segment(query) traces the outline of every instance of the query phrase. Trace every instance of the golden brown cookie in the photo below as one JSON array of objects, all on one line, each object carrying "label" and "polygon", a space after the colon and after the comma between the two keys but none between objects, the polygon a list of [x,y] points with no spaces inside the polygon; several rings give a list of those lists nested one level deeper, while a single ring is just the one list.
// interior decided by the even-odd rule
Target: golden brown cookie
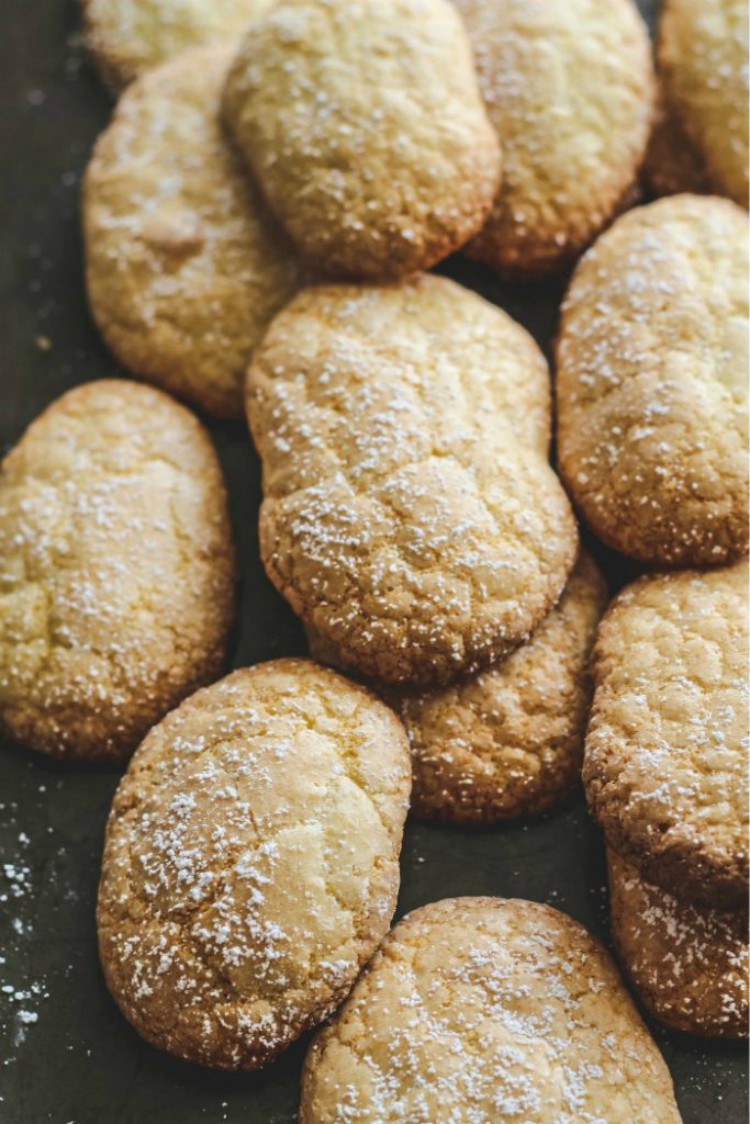
[{"label": "golden brown cookie", "polygon": [[602,621],[596,643],[594,669],[595,692],[586,743],[583,776],[590,807],[613,850],[637,866],[644,877],[683,899],[712,908],[742,908],[747,902],[748,887],[747,733],[748,729],[748,566],[744,561],[724,570],[647,576],[621,591]]},{"label": "golden brown cookie", "polygon": [[564,303],[557,352],[558,451],[560,469],[576,505],[597,535],[614,548],[644,562],[676,566],[720,564],[743,555],[747,547],[748,468],[747,461],[748,257],[747,215],[735,205],[719,198],[679,195],[628,212],[604,234],[578,265]]},{"label": "golden brown cookie", "polygon": [[220,94],[231,55],[227,48],[196,48],[145,74],[121,97],[112,123],[99,139],[86,175],[83,204],[88,294],[94,318],[113,353],[130,371],[221,417],[242,417],[242,385],[250,355],[271,319],[299,286],[299,267],[285,235],[279,230],[229,145],[218,118]]},{"label": "golden brown cookie", "polygon": [[643,880],[635,869],[610,850],[608,856],[613,939],[621,962],[641,1001],[654,1017],[673,1029],[704,1036],[723,1038],[745,1038],[748,1032],[748,911],[722,912],[699,908],[680,901],[665,891]]},{"label": "golden brown cookie", "polygon": [[374,280],[399,277],[434,264],[464,244],[484,223],[500,180],[499,143],[482,104],[464,25],[448,0],[280,0],[255,24],[243,42],[229,76],[224,102],[225,118],[272,208],[316,270],[339,276]]},{"label": "golden brown cookie", "polygon": [[404,918],[387,937],[332,1024],[318,1035],[307,1057],[303,1078],[299,1124],[445,1124],[449,1121],[522,1121],[526,1124],[602,1124],[680,1124],[670,1075],[607,954],[578,923],[547,906],[532,902],[491,898],[458,898],[427,905]]},{"label": "golden brown cookie", "polygon": [[643,177],[650,191],[657,197],[684,193],[705,194],[711,191],[704,163],[685,133],[678,116],[672,107],[667,104],[662,89],[656,115],[643,167]]},{"label": "golden brown cookie", "polygon": [[435,685],[495,661],[529,636],[559,597],[577,553],[577,530],[564,493],[546,459],[550,390],[543,357],[527,333],[497,308],[442,277],[421,276],[399,285],[360,287],[342,285],[310,288],[298,295],[275,320],[253,360],[248,377],[248,411],[252,433],[263,464],[264,499],[260,519],[260,551],[269,576],[297,614],[336,649],[343,664],[384,683]]},{"label": "golden brown cookie", "polygon": [[659,27],[658,62],[667,97],[705,168],[713,189],[747,208],[748,202],[748,99],[750,95],[748,76],[748,6],[745,0],[665,0]]},{"label": "golden brown cookie", "polygon": [[118,788],[107,828],[97,912],[100,955],[108,987],[126,1018],[148,1042],[182,1058],[216,1068],[246,1070],[266,1064],[308,1028],[322,1021],[343,999],[389,926],[399,885],[398,859],[410,785],[408,741],[395,715],[365,689],[308,660],[280,660],[241,670],[195,694],[149,733]]},{"label": "golden brown cookie", "polygon": [[405,696],[395,702],[411,742],[413,769],[412,810],[417,816],[457,823],[492,823],[542,813],[567,795],[580,778],[584,732],[591,696],[589,655],[607,596],[606,585],[593,560],[583,554],[572,573],[558,606],[553,608],[528,642],[483,673],[440,691]]},{"label": "golden brown cookie", "polygon": [[185,696],[221,673],[234,616],[235,558],[223,476],[209,437],[191,413],[160,392],[128,381],[104,380],[80,386],[54,402],[29,428],[0,468],[0,725],[6,735],[36,750],[67,759],[109,760],[125,758],[149,728]]},{"label": "golden brown cookie", "polygon": [[213,44],[240,36],[273,0],[81,0],[87,43],[105,83],[115,93],[145,70],[161,63],[192,47]]},{"label": "golden brown cookie", "polygon": [[648,33],[632,0],[534,0],[456,0],[465,19],[489,116],[500,138],[503,161],[503,179],[487,224],[467,248],[468,254],[511,276],[532,276],[557,271],[572,263],[615,214],[631,191],[646,148],[653,113],[654,81]]}]

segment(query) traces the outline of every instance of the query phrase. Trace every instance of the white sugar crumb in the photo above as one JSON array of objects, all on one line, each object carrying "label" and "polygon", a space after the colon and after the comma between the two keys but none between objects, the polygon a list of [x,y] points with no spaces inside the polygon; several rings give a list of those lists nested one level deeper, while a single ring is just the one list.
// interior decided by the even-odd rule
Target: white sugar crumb
[{"label": "white sugar crumb", "polygon": [[[26,943],[33,939],[34,927],[28,913],[36,895],[31,867],[21,858],[31,845],[31,839],[25,831],[21,831],[16,838],[18,853],[14,860],[3,862],[0,875],[0,900],[12,934],[0,959],[0,1031],[4,1032],[11,1047],[15,1049],[23,1044],[29,1031],[39,1020],[41,1003],[49,997],[44,977],[28,982],[20,983],[16,964],[24,952]],[[6,1065],[16,1060],[12,1055],[6,1055]],[[19,910],[13,915],[10,910]]]}]

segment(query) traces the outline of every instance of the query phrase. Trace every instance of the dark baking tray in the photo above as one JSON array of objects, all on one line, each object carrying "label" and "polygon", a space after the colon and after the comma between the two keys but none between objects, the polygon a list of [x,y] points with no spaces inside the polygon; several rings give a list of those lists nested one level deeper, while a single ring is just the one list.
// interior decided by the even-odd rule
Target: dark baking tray
[{"label": "dark baking tray", "polygon": [[[0,753],[0,862],[0,985],[13,990],[0,992],[0,1123],[8,1124],[188,1124],[207,1120],[232,1124],[288,1124],[296,1118],[299,1070],[308,1042],[299,1042],[262,1074],[237,1078],[217,1076],[177,1063],[145,1045],[118,1014],[105,989],[97,961],[93,915],[103,828],[118,776],[113,771],[62,768],[7,744]],[[3,171],[0,325],[3,385],[0,436],[4,451],[48,402],[76,383],[118,372],[90,323],[84,296],[79,229],[79,179],[96,135],[107,121],[111,105],[86,61],[80,38],[77,7],[73,0],[2,0],[0,46],[0,167]],[[409,823],[404,847],[399,912],[450,895],[493,894],[543,900],[569,913],[606,941],[606,883],[601,839],[588,818],[580,795],[543,820],[501,830],[469,832]],[[257,553],[258,465],[243,427],[211,424],[228,476],[243,565],[242,615],[234,661],[237,666],[304,651],[301,629],[264,577]],[[653,1028],[670,1066],[686,1124],[744,1124],[748,1116],[744,1047],[693,1040]],[[554,330],[561,286],[500,286],[489,272],[455,260],[445,270],[494,299],[525,324],[546,348]],[[607,568],[612,584],[620,584],[628,570],[610,556]]]}]

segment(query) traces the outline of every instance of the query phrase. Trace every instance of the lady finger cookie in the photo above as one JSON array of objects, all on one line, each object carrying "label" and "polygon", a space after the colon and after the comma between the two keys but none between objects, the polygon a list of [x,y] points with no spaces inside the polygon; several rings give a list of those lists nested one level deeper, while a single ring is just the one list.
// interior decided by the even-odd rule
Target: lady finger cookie
[{"label": "lady finger cookie", "polygon": [[370,692],[307,660],[281,660],[241,670],[191,697],[148,734],[118,789],[107,828],[97,913],[100,954],[107,985],[123,1013],[147,1041],[180,1057],[212,1068],[247,1070],[266,1064],[305,1030],[321,1021],[341,1002],[389,926],[399,885],[398,859],[410,785],[408,742],[396,716]]},{"label": "lady finger cookie", "polygon": [[588,0],[501,0],[456,0],[467,24],[487,111],[500,139],[503,161],[503,178],[487,223],[466,249],[469,254],[509,275],[534,276],[559,270],[573,262],[630,197],[646,147],[653,113],[654,81],[648,33],[632,0],[592,3]]},{"label": "lady finger cookie", "polygon": [[483,107],[462,20],[448,0],[279,0],[251,28],[239,50],[228,79],[224,103],[225,119],[272,208],[313,266],[332,275],[374,280],[398,277],[430,266],[465,243],[483,225],[500,179],[499,143]]},{"label": "lady finger cookie", "polygon": [[260,552],[270,578],[305,623],[336,649],[340,662],[381,683],[439,684],[493,662],[529,636],[559,597],[577,553],[576,526],[562,490],[546,459],[549,389],[543,358],[527,334],[499,310],[445,279],[423,276],[399,285],[375,287],[329,286],[304,290],[275,320],[250,365],[247,402],[251,430],[263,464],[264,499],[260,517]]},{"label": "lady finger cookie", "polygon": [[274,314],[287,302],[299,284],[299,271],[293,252],[230,147],[218,117],[220,95],[230,57],[227,47],[196,48],[142,76],[120,99],[112,122],[99,139],[84,182],[84,221],[87,285],[92,312],[106,342],[120,362],[134,373],[220,417],[242,417],[242,385],[249,358]]},{"label": "lady finger cookie", "polygon": [[417,816],[459,823],[492,823],[541,813],[567,795],[580,777],[584,732],[592,690],[589,669],[589,657],[598,621],[606,602],[606,586],[593,560],[584,554],[574,569],[560,601],[524,645],[484,672],[440,691],[406,695],[393,701],[410,737],[413,766],[412,810]]},{"label": "lady finger cookie", "polygon": [[748,103],[750,88],[748,75],[749,23],[748,7],[744,0],[665,0],[659,27],[658,60],[667,100],[705,168],[713,189],[747,208],[748,202]]},{"label": "lady finger cookie", "polygon": [[597,535],[614,548],[644,562],[681,567],[720,564],[743,556],[748,544],[747,376],[748,356],[748,231],[746,214],[734,204],[717,198],[680,195],[628,212],[604,234],[578,265],[564,303],[557,352],[558,449],[560,469],[576,505]]},{"label": "lady finger cookie", "polygon": [[207,433],[187,410],[157,390],[124,381],[104,380],[77,387],[48,407],[3,461],[0,474],[0,725],[5,735],[55,757],[95,760],[121,759],[133,750],[148,729],[190,692],[218,676],[225,661],[234,613],[235,557],[222,471]]},{"label": "lady finger cookie", "polygon": [[748,1032],[748,910],[728,912],[698,908],[645,881],[632,866],[611,851],[608,855],[613,938],[621,962],[644,1006],[658,1019],[671,1028],[696,1035],[724,1038],[744,1038]]},{"label": "lady finger cookie", "polygon": [[486,898],[462,898],[427,905],[404,918],[383,943],[333,1022],[315,1039],[304,1068],[299,1124],[401,1124],[444,1124],[456,1120],[496,1121],[516,1119],[542,1124],[572,1120],[582,1124],[680,1124],[669,1073],[606,953],[579,924],[549,907],[531,902]]},{"label": "lady finger cookie", "polygon": [[677,115],[667,103],[662,92],[643,167],[643,176],[650,191],[657,197],[684,193],[705,194],[711,191],[704,163],[686,135]]},{"label": "lady finger cookie", "polygon": [[747,733],[748,729],[748,566],[744,562],[723,570],[648,576],[625,589],[614,601],[599,628],[594,661],[595,692],[585,749],[583,776],[589,804],[612,849],[637,868],[645,879],[694,904],[715,909],[746,908],[748,891]]}]

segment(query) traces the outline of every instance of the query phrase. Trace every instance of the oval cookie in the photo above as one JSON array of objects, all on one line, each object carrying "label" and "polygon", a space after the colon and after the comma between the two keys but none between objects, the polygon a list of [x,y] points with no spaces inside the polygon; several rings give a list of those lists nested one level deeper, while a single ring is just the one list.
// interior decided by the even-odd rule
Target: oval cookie
[{"label": "oval cookie", "polygon": [[99,139],[85,177],[83,203],[87,285],[92,312],[105,340],[119,361],[136,374],[220,417],[242,417],[242,383],[251,353],[272,318],[298,287],[299,273],[294,254],[229,146],[218,119],[219,99],[230,56],[227,48],[197,48],[146,74],[121,97],[112,122]]},{"label": "oval cookie", "polygon": [[745,0],[665,0],[659,27],[658,61],[667,96],[683,128],[704,164],[713,189],[747,208],[748,202],[748,100],[750,96],[750,84],[748,75],[749,25],[748,6]]},{"label": "oval cookie", "polygon": [[193,690],[217,677],[224,663],[234,614],[235,557],[223,477],[209,436],[189,412],[158,391],[125,381],[105,380],[77,387],[52,404],[29,428],[1,465],[0,481],[0,724],[6,735],[34,749],[65,759],[112,760],[126,756],[155,722]]},{"label": "oval cookie", "polygon": [[332,1024],[317,1036],[305,1062],[299,1124],[335,1124],[345,1119],[357,1124],[432,1124],[436,1122],[522,1120],[531,1124],[565,1121],[617,1124],[680,1124],[669,1072],[625,990],[609,957],[579,924],[548,906],[526,901],[463,897],[434,903],[410,913],[390,933]]},{"label": "oval cookie", "polygon": [[597,535],[612,547],[643,562],[680,566],[718,564],[740,557],[747,548],[748,467],[747,462],[748,272],[748,217],[732,203],[712,197],[680,195],[629,212],[604,234],[578,265],[564,303],[557,352],[558,449],[560,469],[576,505]]},{"label": "oval cookie", "polygon": [[500,310],[443,278],[422,276],[400,285],[375,287],[327,286],[305,290],[276,318],[250,366],[247,404],[251,430],[263,464],[264,499],[260,517],[261,554],[269,576],[299,616],[335,648],[343,664],[384,683],[438,684],[494,661],[526,638],[558,598],[578,551],[576,527],[565,496],[546,459],[549,389],[543,357],[529,336]]},{"label": "oval cookie", "polygon": [[224,103],[226,120],[271,206],[314,267],[332,275],[375,280],[397,277],[431,266],[466,242],[484,223],[500,179],[499,143],[482,104],[465,29],[450,0],[349,0],[345,5],[324,0],[280,0],[253,26],[240,49],[229,76]]},{"label": "oval cookie", "polygon": [[595,649],[595,692],[586,743],[583,776],[589,804],[612,849],[636,865],[645,878],[691,902],[713,908],[742,908],[748,897],[747,733],[748,729],[748,566],[743,562],[724,570],[648,576],[623,590],[601,623]]},{"label": "oval cookie", "polygon": [[87,43],[105,83],[115,93],[147,69],[159,64],[192,47],[215,43],[241,35],[252,21],[270,4],[272,0],[81,0]]},{"label": "oval cookie", "polygon": [[654,1017],[673,1029],[696,1035],[723,1038],[745,1038],[748,1032],[748,911],[723,912],[700,908],[679,901],[674,896],[642,879],[635,868],[609,850],[608,856],[612,934],[619,958],[641,1001]]},{"label": "oval cookie", "polygon": [[468,254],[510,275],[533,276],[558,270],[573,262],[624,203],[632,188],[646,148],[653,110],[654,82],[648,33],[632,0],[534,0],[456,0],[466,22],[487,110],[500,140],[503,159],[503,179],[487,223],[466,249]]},{"label": "oval cookie", "polygon": [[107,827],[97,914],[100,955],[108,987],[126,1018],[148,1042],[182,1058],[210,1067],[243,1070],[263,1066],[308,1028],[322,1021],[342,1000],[389,926],[399,885],[398,859],[410,785],[408,742],[394,714],[366,690],[307,660],[279,660],[239,671],[192,696],[147,736],[118,789]]},{"label": "oval cookie", "polygon": [[579,780],[585,727],[591,695],[589,657],[598,622],[607,600],[606,584],[593,561],[584,554],[574,569],[562,597],[528,641],[510,655],[480,674],[441,691],[406,696],[393,701],[410,738],[413,767],[412,812],[420,817],[458,823],[495,823],[523,816],[538,815],[565,797]]}]

